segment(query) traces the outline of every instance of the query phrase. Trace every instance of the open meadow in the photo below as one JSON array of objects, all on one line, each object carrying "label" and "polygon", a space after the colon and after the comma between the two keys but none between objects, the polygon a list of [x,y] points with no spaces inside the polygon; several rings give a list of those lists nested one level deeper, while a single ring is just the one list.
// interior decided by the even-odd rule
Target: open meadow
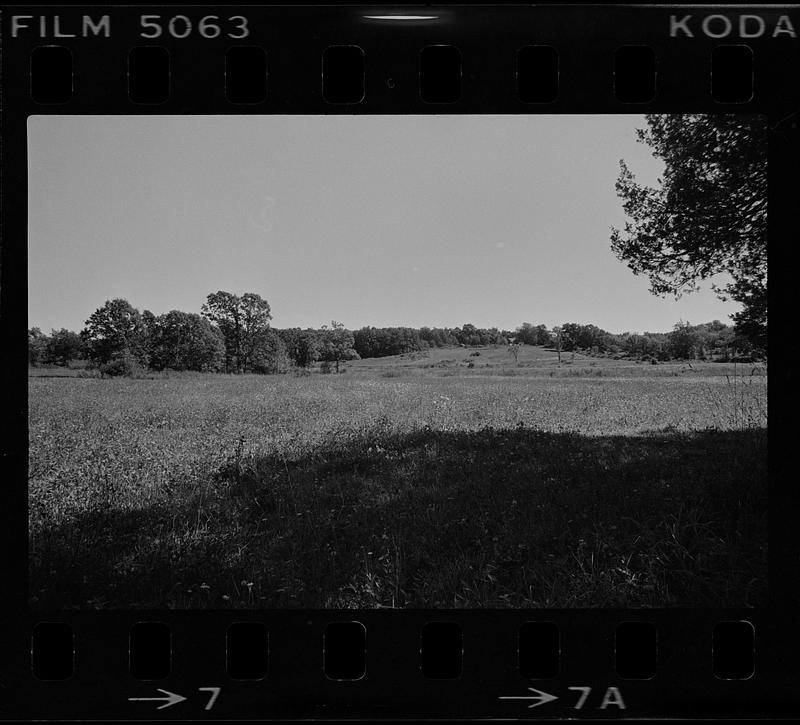
[{"label": "open meadow", "polygon": [[350,362],[340,374],[245,375],[162,373],[139,379],[79,377],[71,370],[32,369],[29,384],[30,597],[33,606],[47,608],[248,608],[760,606],[765,603],[767,562],[767,370],[751,365],[705,362],[652,364],[564,354],[560,365],[553,350],[525,346],[515,364],[505,347],[457,348]]}]

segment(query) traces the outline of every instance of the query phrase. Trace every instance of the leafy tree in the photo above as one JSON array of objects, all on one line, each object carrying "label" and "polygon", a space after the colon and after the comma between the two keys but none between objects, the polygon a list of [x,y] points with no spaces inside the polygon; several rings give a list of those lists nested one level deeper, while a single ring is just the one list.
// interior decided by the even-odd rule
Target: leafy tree
[{"label": "leafy tree", "polygon": [[[438,340],[443,338],[444,331],[428,329],[429,339],[424,341],[420,335],[420,331],[412,328],[404,327],[378,328],[372,327],[365,327],[353,333],[353,348],[361,358],[378,357],[396,355],[419,350],[429,345],[439,346]],[[458,343],[453,337],[451,345]]]},{"label": "leafy tree", "polygon": [[380,332],[376,327],[365,327],[354,332],[354,347],[362,358],[377,357],[382,355],[379,339]]},{"label": "leafy tree", "polygon": [[219,291],[208,295],[206,303],[202,307],[202,315],[218,326],[224,337],[226,353],[226,370],[239,373],[251,371],[253,367],[253,362],[259,352],[260,338],[269,328],[271,313],[268,302],[255,293],[246,293],[240,296],[224,291]]},{"label": "leafy tree", "polygon": [[632,221],[626,222],[624,232],[612,228],[611,243],[613,252],[635,272],[648,276],[653,294],[678,296],[698,288],[698,282],[719,273],[728,273],[733,281],[724,287],[714,289],[720,297],[732,299],[744,306],[742,312],[733,315],[737,330],[758,346],[765,347],[767,331],[767,129],[765,116],[739,115],[668,114],[646,116],[647,128],[638,130],[638,140],[651,146],[654,156],[665,161],[665,171],[656,188],[639,185],[623,160],[616,188],[626,214]]},{"label": "leafy tree", "polygon": [[553,341],[545,325],[541,324],[535,326],[528,322],[526,322],[516,329],[516,337],[518,342],[529,345],[550,345]]},{"label": "leafy tree", "polygon": [[312,365],[320,356],[321,343],[318,335],[315,330],[305,330],[297,337],[296,356],[295,360],[298,367],[306,368]]},{"label": "leafy tree", "polygon": [[443,347],[450,345],[457,344],[458,341],[452,331],[442,328],[421,327],[417,333],[418,338],[420,343],[427,342],[429,347]]},{"label": "leafy tree", "polygon": [[696,350],[701,342],[697,330],[688,322],[681,321],[675,324],[673,331],[668,335],[669,339],[669,352],[673,358],[684,359],[694,359]]},{"label": "leafy tree", "polygon": [[733,315],[736,334],[746,339],[755,350],[766,352],[767,344],[767,303],[766,268],[761,279],[741,280],[737,283],[735,292],[730,292],[730,297],[743,304],[743,309]]},{"label": "leafy tree", "polygon": [[269,334],[271,315],[270,305],[258,294],[249,292],[242,295],[240,302],[242,321],[242,345],[243,367],[249,371],[255,371],[256,364],[263,368],[266,361],[265,357],[272,348],[278,353],[277,343],[273,336]]},{"label": "leafy tree", "polygon": [[223,336],[226,351],[225,366],[227,372],[242,372],[242,325],[240,305],[240,298],[236,295],[222,290],[207,296],[207,300],[201,308],[204,317],[217,325]]},{"label": "leafy tree", "polygon": [[462,327],[458,336],[459,343],[466,345],[479,345],[481,342],[479,331],[473,324],[467,323],[462,326]]},{"label": "leafy tree", "polygon": [[225,353],[224,339],[220,330],[198,314],[174,310],[154,318],[149,322],[149,350],[151,367],[158,369],[189,370],[208,372],[218,371],[224,367]]},{"label": "leafy tree", "polygon": [[286,346],[281,338],[275,331],[268,329],[258,334],[254,339],[252,350],[250,354],[249,367],[253,373],[270,374],[285,372],[288,366],[288,358]]},{"label": "leafy tree", "polygon": [[352,332],[346,330],[343,324],[332,320],[330,329],[324,326],[322,331],[320,356],[323,361],[335,364],[335,369],[338,374],[340,362],[361,358],[354,348],[355,340]]},{"label": "leafy tree", "polygon": [[140,312],[125,299],[117,298],[106,302],[103,306],[97,309],[86,322],[86,326],[80,335],[85,344],[87,354],[96,364],[104,364],[121,357],[130,357],[140,364],[146,364],[147,355],[146,344],[146,330]]},{"label": "leafy tree", "polygon": [[693,328],[697,337],[696,349],[695,353],[699,359],[707,359],[723,352],[727,343],[726,341],[732,334],[733,330],[718,320],[696,326]]},{"label": "leafy tree", "polygon": [[552,335],[548,332],[547,327],[543,324],[535,325],[535,344],[541,346],[552,345]]},{"label": "leafy tree", "polygon": [[537,336],[535,327],[530,322],[524,322],[516,331],[516,339],[518,343],[530,345],[536,345]]},{"label": "leafy tree", "polygon": [[581,326],[576,323],[566,323],[561,326],[561,336],[562,340],[561,344],[564,351],[574,351],[578,346],[579,348],[578,342],[580,338]]},{"label": "leafy tree", "polygon": [[48,339],[46,335],[37,327],[33,327],[28,329],[28,359],[29,365],[36,366],[44,361]]},{"label": "leafy tree", "polygon": [[723,329],[711,333],[708,344],[713,355],[721,356],[724,360],[729,360],[732,355],[736,337],[733,327],[723,325]]},{"label": "leafy tree", "polygon": [[158,352],[153,348],[158,338],[157,329],[158,325],[156,316],[149,310],[144,310],[141,315],[145,341],[145,350],[149,366],[153,366],[153,361],[158,359]]},{"label": "leafy tree", "polygon": [[84,343],[81,337],[78,333],[63,328],[59,330],[52,330],[50,335],[46,343],[46,358],[49,363],[61,366],[65,366],[72,360],[80,359],[84,357]]},{"label": "leafy tree", "polygon": [[398,327],[389,329],[389,347],[388,354],[395,355],[410,352],[414,352],[420,349],[420,342],[417,330],[409,327]]},{"label": "leafy tree", "polygon": [[280,338],[283,344],[284,350],[288,361],[295,365],[298,365],[299,349],[298,350],[300,337],[303,334],[301,328],[288,328],[284,329],[277,329],[273,330]]},{"label": "leafy tree", "polygon": [[558,362],[561,363],[561,353],[563,348],[564,340],[563,330],[561,326],[554,326],[553,331],[555,345],[558,357]]},{"label": "leafy tree", "polygon": [[592,324],[586,325],[575,323],[565,323],[562,327],[562,349],[569,351],[582,350],[598,352],[604,352],[612,346],[614,336]]},{"label": "leafy tree", "polygon": [[319,359],[321,347],[320,332],[309,328],[303,330],[299,328],[288,328],[274,331],[282,341],[284,351],[288,361],[301,368],[307,368]]}]

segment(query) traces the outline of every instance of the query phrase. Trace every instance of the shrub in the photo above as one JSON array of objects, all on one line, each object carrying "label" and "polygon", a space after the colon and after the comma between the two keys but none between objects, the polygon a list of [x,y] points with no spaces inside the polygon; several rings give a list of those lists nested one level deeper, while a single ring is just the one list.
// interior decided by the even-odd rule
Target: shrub
[{"label": "shrub", "polygon": [[108,362],[100,365],[99,370],[102,377],[140,377],[144,375],[145,371],[133,355],[122,355],[114,358]]},{"label": "shrub", "polygon": [[116,359],[106,363],[102,364],[99,369],[102,376],[114,377],[121,376],[125,376],[130,374],[129,367],[124,359]]}]

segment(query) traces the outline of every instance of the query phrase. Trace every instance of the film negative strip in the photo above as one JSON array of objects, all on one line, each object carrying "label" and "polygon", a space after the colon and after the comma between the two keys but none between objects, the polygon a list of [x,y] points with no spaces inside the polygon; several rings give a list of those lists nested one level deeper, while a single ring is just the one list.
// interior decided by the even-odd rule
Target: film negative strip
[{"label": "film negative strip", "polygon": [[0,652],[0,715],[5,719],[207,719],[790,717],[799,713],[797,493],[792,480],[797,346],[791,316],[798,201],[800,72],[799,5],[36,6],[10,5],[2,10],[2,279],[4,566]]}]

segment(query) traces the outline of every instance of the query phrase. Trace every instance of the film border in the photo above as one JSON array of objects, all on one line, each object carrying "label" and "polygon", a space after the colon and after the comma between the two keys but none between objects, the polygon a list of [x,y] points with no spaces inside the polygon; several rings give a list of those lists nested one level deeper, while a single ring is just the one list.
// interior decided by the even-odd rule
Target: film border
[{"label": "film border", "polygon": [[[791,399],[797,341],[770,338],[771,372],[780,388],[770,399],[770,603],[760,610],[379,611],[191,612],[31,612],[27,605],[26,487],[8,487],[0,545],[8,562],[0,643],[3,653],[0,711],[7,718],[81,719],[150,717],[128,698],[158,696],[158,687],[191,699],[157,715],[225,718],[272,717],[500,717],[707,716],[744,715],[786,717],[797,713],[798,581],[792,575],[799,550],[793,527],[798,493],[791,485],[789,439],[793,422]],[[10,6],[3,9],[2,78],[2,335],[16,343],[3,347],[3,388],[8,394],[2,420],[4,480],[17,482],[26,476],[26,375],[23,344],[26,321],[26,121],[28,114],[463,113],[766,112],[770,125],[769,172],[771,307],[779,316],[791,306],[790,260],[797,227],[791,204],[798,196],[798,74],[800,58],[797,40],[765,33],[755,38],[737,37],[737,20],[743,14],[761,17],[773,33],[782,14],[800,28],[800,6],[624,6],[538,7],[424,6],[436,21],[389,28],[364,20],[364,6],[297,7],[232,6],[224,12],[249,18],[255,34],[245,42],[268,49],[271,78],[267,102],[251,107],[233,106],[224,98],[223,41],[194,37],[157,39],[171,54],[174,90],[168,102],[151,107],[133,105],[127,97],[124,56],[140,39],[141,15],[202,17],[212,13],[210,6],[93,8],[85,14],[111,16],[111,37],[53,37],[52,22],[42,38],[37,35],[10,37],[9,16],[62,17],[61,34],[83,25],[81,8]],[[663,647],[657,677],[650,681],[621,681],[613,671],[613,631],[623,619],[654,621]],[[264,621],[270,630],[270,672],[261,683],[233,683],[224,673],[224,630],[232,621]],[[562,85],[558,100],[544,105],[523,104],[514,94],[513,51],[520,46],[540,42],[558,47]],[[753,622],[756,634],[756,677],[727,683],[712,676],[708,654],[714,622],[741,619]],[[709,95],[708,58],[716,44],[749,44],[756,59],[756,92],[750,103],[716,104]],[[327,104],[321,94],[319,63],[324,48],[338,44],[359,45],[366,54],[366,98],[357,108]],[[659,87],[654,101],[632,107],[614,100],[610,78],[612,50],[626,44],[649,44],[658,59]],[[463,61],[462,99],[446,106],[425,104],[418,95],[416,53],[425,45],[444,42],[459,46]],[[327,622],[358,620],[367,628],[367,678],[352,682],[329,681],[322,671],[322,632]],[[66,46],[73,51],[75,92],[67,104],[42,106],[29,99],[27,74],[30,50],[41,44]],[[33,624],[43,621],[68,621],[76,635],[75,676],[64,682],[37,681],[30,673],[30,637]],[[172,673],[167,679],[145,683],[134,680],[126,669],[128,628],[138,621],[166,621],[172,629]],[[555,621],[561,632],[562,671],[552,680],[527,680],[518,674],[514,657],[518,627],[526,621]],[[463,677],[452,681],[426,680],[419,671],[419,631],[431,620],[459,622],[464,636]],[[530,711],[526,703],[498,703],[499,696],[526,696],[529,686],[561,698]],[[598,707],[610,686],[619,686],[628,709]],[[583,709],[576,710],[569,688],[592,687]],[[209,698],[197,689],[222,687],[213,711],[203,709]],[[732,18],[730,33],[714,38],[728,26],[720,20],[702,27],[708,15]],[[694,16],[672,35],[670,16]],[[382,81],[388,67],[397,83],[391,89]]]}]

